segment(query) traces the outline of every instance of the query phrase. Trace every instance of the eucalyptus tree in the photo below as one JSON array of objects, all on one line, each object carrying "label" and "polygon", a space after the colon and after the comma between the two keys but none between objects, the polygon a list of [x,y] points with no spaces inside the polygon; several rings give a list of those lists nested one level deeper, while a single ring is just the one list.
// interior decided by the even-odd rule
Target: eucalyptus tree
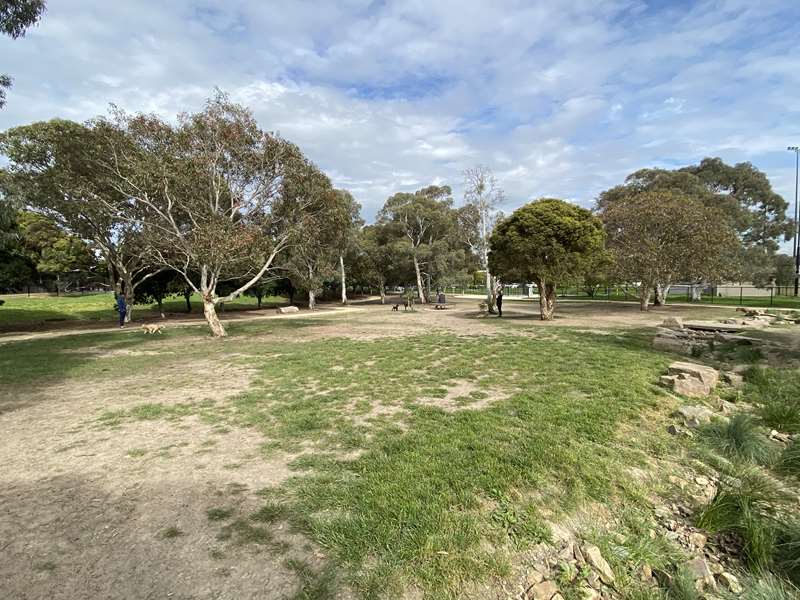
[{"label": "eucalyptus tree", "polygon": [[497,224],[490,238],[491,246],[489,264],[493,272],[505,279],[514,278],[535,282],[538,286],[541,320],[552,320],[555,308],[557,287],[561,283],[573,280],[585,272],[596,256],[603,252],[605,235],[602,222],[589,211],[563,200],[544,198],[532,202],[523,206]]},{"label": "eucalyptus tree", "polygon": [[452,204],[451,188],[447,186],[429,186],[412,193],[396,193],[386,201],[378,216],[378,223],[385,225],[403,242],[408,251],[414,271],[419,298],[422,303],[427,302],[423,277],[423,270],[435,256],[434,247],[436,243],[451,234],[456,222]]},{"label": "eucalyptus tree", "polygon": [[680,278],[699,279],[719,279],[736,268],[735,259],[738,242],[735,232],[718,209],[710,208],[699,201],[670,191],[645,191],[630,195],[604,208],[602,215],[608,235],[608,247],[614,255],[617,275],[624,280],[638,283],[641,310],[648,310],[652,290],[658,282],[675,281]]},{"label": "eucalyptus tree", "polygon": [[0,134],[0,153],[6,156],[9,162],[2,184],[7,200],[46,216],[67,232],[89,243],[101,256],[108,268],[112,288],[125,296],[128,309],[126,320],[131,320],[136,287],[159,270],[153,267],[150,253],[143,239],[141,223],[132,218],[131,206],[125,194],[112,184],[108,172],[101,168],[104,141],[98,128],[90,124],[85,125],[66,120],[56,119],[13,128]]},{"label": "eucalyptus tree", "polygon": [[480,267],[485,273],[485,285],[489,312],[495,313],[496,285],[489,269],[488,259],[489,251],[489,239],[496,220],[498,216],[498,207],[503,202],[504,194],[492,172],[488,167],[480,165],[464,171],[465,196],[465,204],[459,212],[459,220],[461,229],[465,235],[465,240],[478,258]]},{"label": "eucalyptus tree", "polygon": [[[214,336],[225,336],[226,332],[217,315],[216,307],[239,296],[265,277],[275,272],[275,260],[296,235],[297,213],[311,203],[302,186],[292,185],[296,171],[306,173],[308,162],[297,147],[275,134],[262,131],[249,110],[230,102],[224,94],[218,93],[200,112],[180,115],[174,125],[154,115],[131,115],[116,110],[111,119],[101,119],[94,123],[102,138],[100,164],[112,187],[127,200],[119,215],[140,228],[155,264],[174,270],[184,278],[188,287],[200,295],[206,320]],[[217,287],[229,281],[238,282],[230,292],[219,295]]]}]

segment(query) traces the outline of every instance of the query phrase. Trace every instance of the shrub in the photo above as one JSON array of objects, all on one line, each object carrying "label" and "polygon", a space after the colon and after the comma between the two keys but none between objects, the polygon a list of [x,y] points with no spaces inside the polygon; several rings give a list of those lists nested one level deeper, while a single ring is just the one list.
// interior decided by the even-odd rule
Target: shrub
[{"label": "shrub", "polygon": [[782,473],[788,475],[792,475],[796,477],[800,477],[800,440],[794,439],[787,448],[786,447],[781,456],[778,465],[778,470]]},{"label": "shrub", "polygon": [[671,580],[667,589],[666,597],[670,600],[700,600],[700,595],[695,585],[695,581],[689,572],[684,569],[680,569]]},{"label": "shrub", "polygon": [[730,458],[738,458],[764,465],[774,462],[775,452],[772,445],[751,416],[741,413],[731,418],[728,422],[717,421],[704,428],[702,432],[705,438],[714,448]]},{"label": "shrub", "polygon": [[772,564],[777,543],[779,517],[791,498],[781,485],[756,467],[740,467],[736,472],[728,476],[722,481],[714,498],[699,516],[698,525],[714,533],[730,533],[735,535],[741,540],[743,548],[743,557],[750,567],[757,570],[766,569]]},{"label": "shrub", "polygon": [[746,590],[739,598],[742,600],[795,600],[800,592],[797,588],[771,575],[768,575],[764,577],[753,581],[750,585],[746,586]]},{"label": "shrub", "polygon": [[800,520],[794,518],[794,520],[782,523],[778,528],[775,546],[775,562],[776,568],[786,575],[794,583],[800,585]]}]

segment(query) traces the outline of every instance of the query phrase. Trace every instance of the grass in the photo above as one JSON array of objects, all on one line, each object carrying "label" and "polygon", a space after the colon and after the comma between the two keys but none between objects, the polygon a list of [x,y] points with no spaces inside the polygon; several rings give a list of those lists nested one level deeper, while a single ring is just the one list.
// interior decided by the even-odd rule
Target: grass
[{"label": "grass", "polygon": [[800,595],[800,590],[789,583],[769,574],[767,574],[762,577],[749,581],[744,593],[738,597],[742,600],[796,600]]},{"label": "grass", "polygon": [[794,439],[784,450],[781,455],[778,465],[778,470],[783,474],[796,477],[800,477],[800,439]]},{"label": "grass", "polygon": [[[651,349],[651,332],[622,331],[609,335],[498,321],[498,335],[460,336],[434,329],[422,335],[368,341],[330,337],[297,342],[292,335],[310,323],[300,320],[231,324],[229,341],[208,340],[204,331],[175,332],[176,337],[147,338],[116,333],[14,343],[0,358],[0,390],[12,390],[32,377],[42,382],[112,380],[164,366],[184,365],[191,377],[191,364],[211,357],[255,371],[250,389],[234,398],[216,402],[197,399],[167,404],[155,399],[123,410],[110,407],[95,423],[106,426],[198,416],[231,435],[243,427],[262,432],[266,458],[298,453],[290,465],[295,475],[279,487],[263,490],[260,509],[240,516],[224,506],[209,508],[206,514],[222,545],[253,545],[272,552],[281,545],[276,526],[304,535],[330,559],[330,564],[361,597],[399,596],[409,589],[419,589],[425,598],[453,598],[471,582],[508,574],[515,556],[550,538],[550,525],[591,503],[625,508],[620,528],[625,538],[597,541],[622,582],[631,583],[631,597],[658,598],[635,584],[633,568],[644,563],[666,569],[681,556],[667,541],[648,537],[649,491],[630,476],[631,468],[676,452],[676,441],[666,434],[665,421],[674,401],[654,384],[673,357]],[[741,535],[752,565],[781,564],[784,571],[793,568],[794,537],[773,518],[785,499],[766,477],[759,479],[746,470],[734,473],[700,519],[709,530]],[[706,431],[704,437],[719,451],[738,460],[768,462],[756,421],[735,417],[728,425]],[[326,598],[333,585],[330,573],[298,560],[289,565],[301,582],[298,598]],[[790,377],[770,372],[749,374],[745,394],[766,405],[768,398],[790,396]],[[181,352],[94,358],[120,349],[174,350],[178,342]],[[688,598],[671,589],[660,597]],[[314,326],[323,329],[330,320],[314,319]]]},{"label": "grass", "polygon": [[[117,316],[113,294],[109,292],[96,292],[98,293],[70,294],[58,296],[46,294],[35,294],[28,296],[24,294],[0,295],[4,303],[0,308],[0,330],[10,330],[23,328],[27,326],[64,321],[81,321],[112,322],[117,320]],[[257,308],[257,301],[254,297],[244,296],[225,304],[225,310],[251,310]],[[167,299],[163,304],[166,313],[186,314],[185,302],[182,296]],[[134,305],[134,318],[159,318],[157,305]],[[286,302],[283,298],[275,297],[263,298],[263,306],[267,307]],[[194,294],[191,299],[193,313],[202,313],[199,295]]]},{"label": "grass", "polygon": [[774,368],[754,367],[747,372],[745,393],[751,402],[758,404],[758,414],[766,425],[779,431],[787,433],[800,433],[800,378],[796,369],[786,368]]},{"label": "grass", "polygon": [[765,433],[753,417],[743,412],[732,416],[729,421],[718,420],[704,427],[701,432],[707,443],[729,458],[748,461],[763,465],[771,464],[775,460],[776,452],[774,447],[768,440]]}]

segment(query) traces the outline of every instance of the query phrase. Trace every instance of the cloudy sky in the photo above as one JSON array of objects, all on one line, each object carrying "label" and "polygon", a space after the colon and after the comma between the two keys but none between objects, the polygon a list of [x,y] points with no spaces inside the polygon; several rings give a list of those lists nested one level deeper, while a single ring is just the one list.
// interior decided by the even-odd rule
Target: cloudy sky
[{"label": "cloudy sky", "polygon": [[800,143],[800,2],[792,0],[607,0],[537,1],[407,0],[403,1],[125,0],[49,0],[46,16],[24,39],[0,38],[0,70],[16,78],[5,109],[0,110],[0,129],[56,116],[80,121],[105,112],[110,102],[134,111],[154,111],[169,117],[201,107],[216,85],[253,109],[262,126],[294,141],[340,185],[357,195],[369,220],[389,194],[435,183],[449,183],[460,201],[463,169],[481,162],[494,170],[507,195],[506,211],[538,196],[557,196],[590,206],[598,192],[621,181],[627,173],[646,166],[684,166],[712,154],[730,162],[749,161],[767,173],[779,193],[794,200],[794,161],[786,146]]}]

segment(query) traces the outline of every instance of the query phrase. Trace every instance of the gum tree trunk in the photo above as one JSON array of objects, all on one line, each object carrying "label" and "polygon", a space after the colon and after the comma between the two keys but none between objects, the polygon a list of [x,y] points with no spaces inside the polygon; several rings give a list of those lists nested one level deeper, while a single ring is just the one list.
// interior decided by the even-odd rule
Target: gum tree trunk
[{"label": "gum tree trunk", "polygon": [[640,287],[639,300],[640,298],[640,311],[648,311],[651,294],[651,290],[653,286],[649,285],[642,284]]},{"label": "gum tree trunk", "polygon": [[214,337],[223,337],[227,336],[227,333],[218,317],[213,299],[208,295],[204,295],[203,300],[203,306],[204,316]]},{"label": "gum tree trunk", "polygon": [[416,256],[413,257],[413,262],[415,270],[417,284],[417,288],[420,301],[421,304],[425,304],[427,302],[423,285],[422,277],[420,268],[419,263]]},{"label": "gum tree trunk", "polygon": [[386,299],[385,288],[385,283],[382,279],[379,287],[379,291],[381,300],[381,304],[385,304]]},{"label": "gum tree trunk", "polygon": [[340,255],[339,258],[340,267],[341,289],[341,301],[343,305],[347,305],[348,301],[346,290],[346,276],[343,255]]},{"label": "gum tree trunk", "polygon": [[186,306],[186,311],[187,313],[191,313],[191,301],[190,301],[192,293],[192,290],[187,288],[183,291],[183,295],[185,300]]},{"label": "gum tree trunk", "polygon": [[308,306],[309,310],[315,310],[316,306],[316,294],[314,290],[309,290],[308,293]]},{"label": "gum tree trunk", "polygon": [[540,281],[538,285],[540,292],[539,296],[540,308],[540,314],[541,320],[547,321],[552,320],[556,304],[556,288],[555,284]]}]

